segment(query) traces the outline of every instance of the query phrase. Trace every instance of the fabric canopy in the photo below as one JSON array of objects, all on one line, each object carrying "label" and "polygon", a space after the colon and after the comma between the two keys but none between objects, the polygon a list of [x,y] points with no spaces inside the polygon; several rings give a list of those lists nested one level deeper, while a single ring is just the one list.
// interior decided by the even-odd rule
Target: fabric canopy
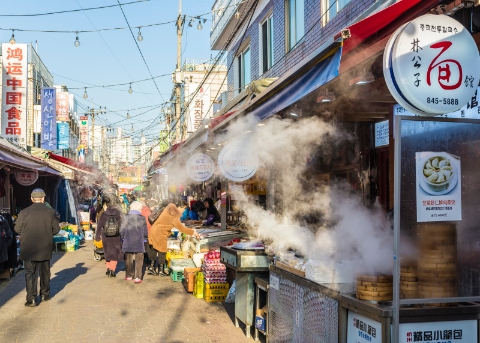
[{"label": "fabric canopy", "polygon": [[91,173],[95,172],[95,168],[92,167],[80,162],[72,160],[68,158],[58,155],[49,152],[48,155],[51,159],[55,160],[69,166],[71,166],[80,171],[85,171],[89,173]]}]

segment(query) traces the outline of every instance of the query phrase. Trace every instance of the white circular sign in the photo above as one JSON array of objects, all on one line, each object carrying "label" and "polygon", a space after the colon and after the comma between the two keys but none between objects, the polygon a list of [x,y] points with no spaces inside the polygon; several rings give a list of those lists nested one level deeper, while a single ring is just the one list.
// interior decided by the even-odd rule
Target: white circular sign
[{"label": "white circular sign", "polygon": [[465,29],[463,25],[454,19],[445,15],[424,15],[400,27],[391,37],[385,49],[384,58],[384,74],[387,85],[395,99],[404,107],[411,112],[424,116],[433,116],[457,111],[471,100],[475,93],[480,79],[480,58],[478,49],[470,33]]},{"label": "white circular sign", "polygon": [[258,167],[259,163],[258,155],[249,146],[248,142],[242,141],[234,141],[227,144],[219,153],[218,162],[219,169],[226,178],[232,181],[244,181],[254,176]]},{"label": "white circular sign", "polygon": [[15,172],[15,178],[16,180],[20,185],[27,186],[33,185],[37,180],[38,178],[38,172],[36,171],[22,171],[20,172]]},{"label": "white circular sign", "polygon": [[207,155],[202,153],[198,153],[191,156],[188,160],[186,166],[187,172],[190,177],[194,180],[200,182],[208,180],[214,173],[214,163],[212,159]]}]

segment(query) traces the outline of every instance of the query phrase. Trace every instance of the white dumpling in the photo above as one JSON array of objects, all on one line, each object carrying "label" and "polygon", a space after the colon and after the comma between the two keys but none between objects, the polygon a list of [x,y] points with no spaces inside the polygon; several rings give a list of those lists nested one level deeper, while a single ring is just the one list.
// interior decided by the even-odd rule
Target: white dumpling
[{"label": "white dumpling", "polygon": [[434,171],[431,169],[424,169],[423,172],[426,177],[430,176]]},{"label": "white dumpling", "polygon": [[453,173],[449,170],[446,170],[442,169],[440,172],[444,175],[446,181],[451,175]]},{"label": "white dumpling", "polygon": [[434,168],[438,168],[439,167],[438,162],[439,164],[439,160],[440,159],[437,158],[433,159],[433,160],[431,164]]},{"label": "white dumpling", "polygon": [[439,162],[439,168],[442,168],[446,166],[449,166],[450,164],[449,160],[446,159]]},{"label": "white dumpling", "polygon": [[431,164],[429,160],[428,160],[425,165],[425,168],[428,169],[433,169]]},{"label": "white dumpling", "polygon": [[433,172],[427,179],[428,181],[433,182],[437,180],[438,178],[438,174],[435,172]]},{"label": "white dumpling", "polygon": [[438,177],[436,181],[436,182],[441,183],[439,182],[444,182],[445,180],[445,175],[442,173],[438,173]]}]

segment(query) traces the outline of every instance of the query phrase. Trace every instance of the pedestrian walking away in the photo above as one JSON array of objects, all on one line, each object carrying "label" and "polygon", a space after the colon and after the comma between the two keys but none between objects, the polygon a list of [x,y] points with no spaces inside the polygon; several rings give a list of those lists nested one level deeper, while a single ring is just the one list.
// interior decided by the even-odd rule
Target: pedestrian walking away
[{"label": "pedestrian walking away", "polygon": [[[102,240],[107,269],[106,274],[109,277],[115,277],[116,273],[117,261],[124,261],[124,254],[122,250],[122,244],[120,234],[120,229],[122,221],[122,214],[116,195],[105,194],[103,198],[103,202],[106,207],[106,209],[101,215],[97,224],[97,228],[95,234],[95,240],[98,241]],[[117,232],[112,234],[109,232],[114,231],[117,229]]]},{"label": "pedestrian walking away", "polygon": [[58,233],[60,229],[59,222],[54,209],[50,208],[45,205],[45,193],[42,189],[38,188],[32,191],[31,198],[33,204],[20,212],[16,221],[15,230],[20,235],[20,259],[24,261],[25,271],[26,291],[27,293],[25,306],[29,306],[33,307],[37,305],[37,288],[38,276],[40,273],[40,292],[42,301],[48,301],[50,297],[50,260],[52,259],[53,241],[53,236]]},{"label": "pedestrian walking away", "polygon": [[145,218],[141,215],[142,205],[139,201],[133,201],[130,205],[129,213],[124,218],[120,230],[120,234],[122,241],[122,250],[125,254],[126,266],[126,273],[125,280],[129,281],[133,279],[135,283],[141,283],[142,279],[143,259],[144,259],[145,247],[144,243],[148,236],[148,232]]}]

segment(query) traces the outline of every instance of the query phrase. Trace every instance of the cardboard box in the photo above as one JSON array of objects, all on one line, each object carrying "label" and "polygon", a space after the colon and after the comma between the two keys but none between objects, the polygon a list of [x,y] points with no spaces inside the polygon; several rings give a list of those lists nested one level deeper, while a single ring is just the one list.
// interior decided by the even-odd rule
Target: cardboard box
[{"label": "cardboard box", "polygon": [[201,271],[201,268],[185,268],[184,271],[184,278],[182,282],[187,292],[193,292],[195,287],[195,276],[196,272]]}]

